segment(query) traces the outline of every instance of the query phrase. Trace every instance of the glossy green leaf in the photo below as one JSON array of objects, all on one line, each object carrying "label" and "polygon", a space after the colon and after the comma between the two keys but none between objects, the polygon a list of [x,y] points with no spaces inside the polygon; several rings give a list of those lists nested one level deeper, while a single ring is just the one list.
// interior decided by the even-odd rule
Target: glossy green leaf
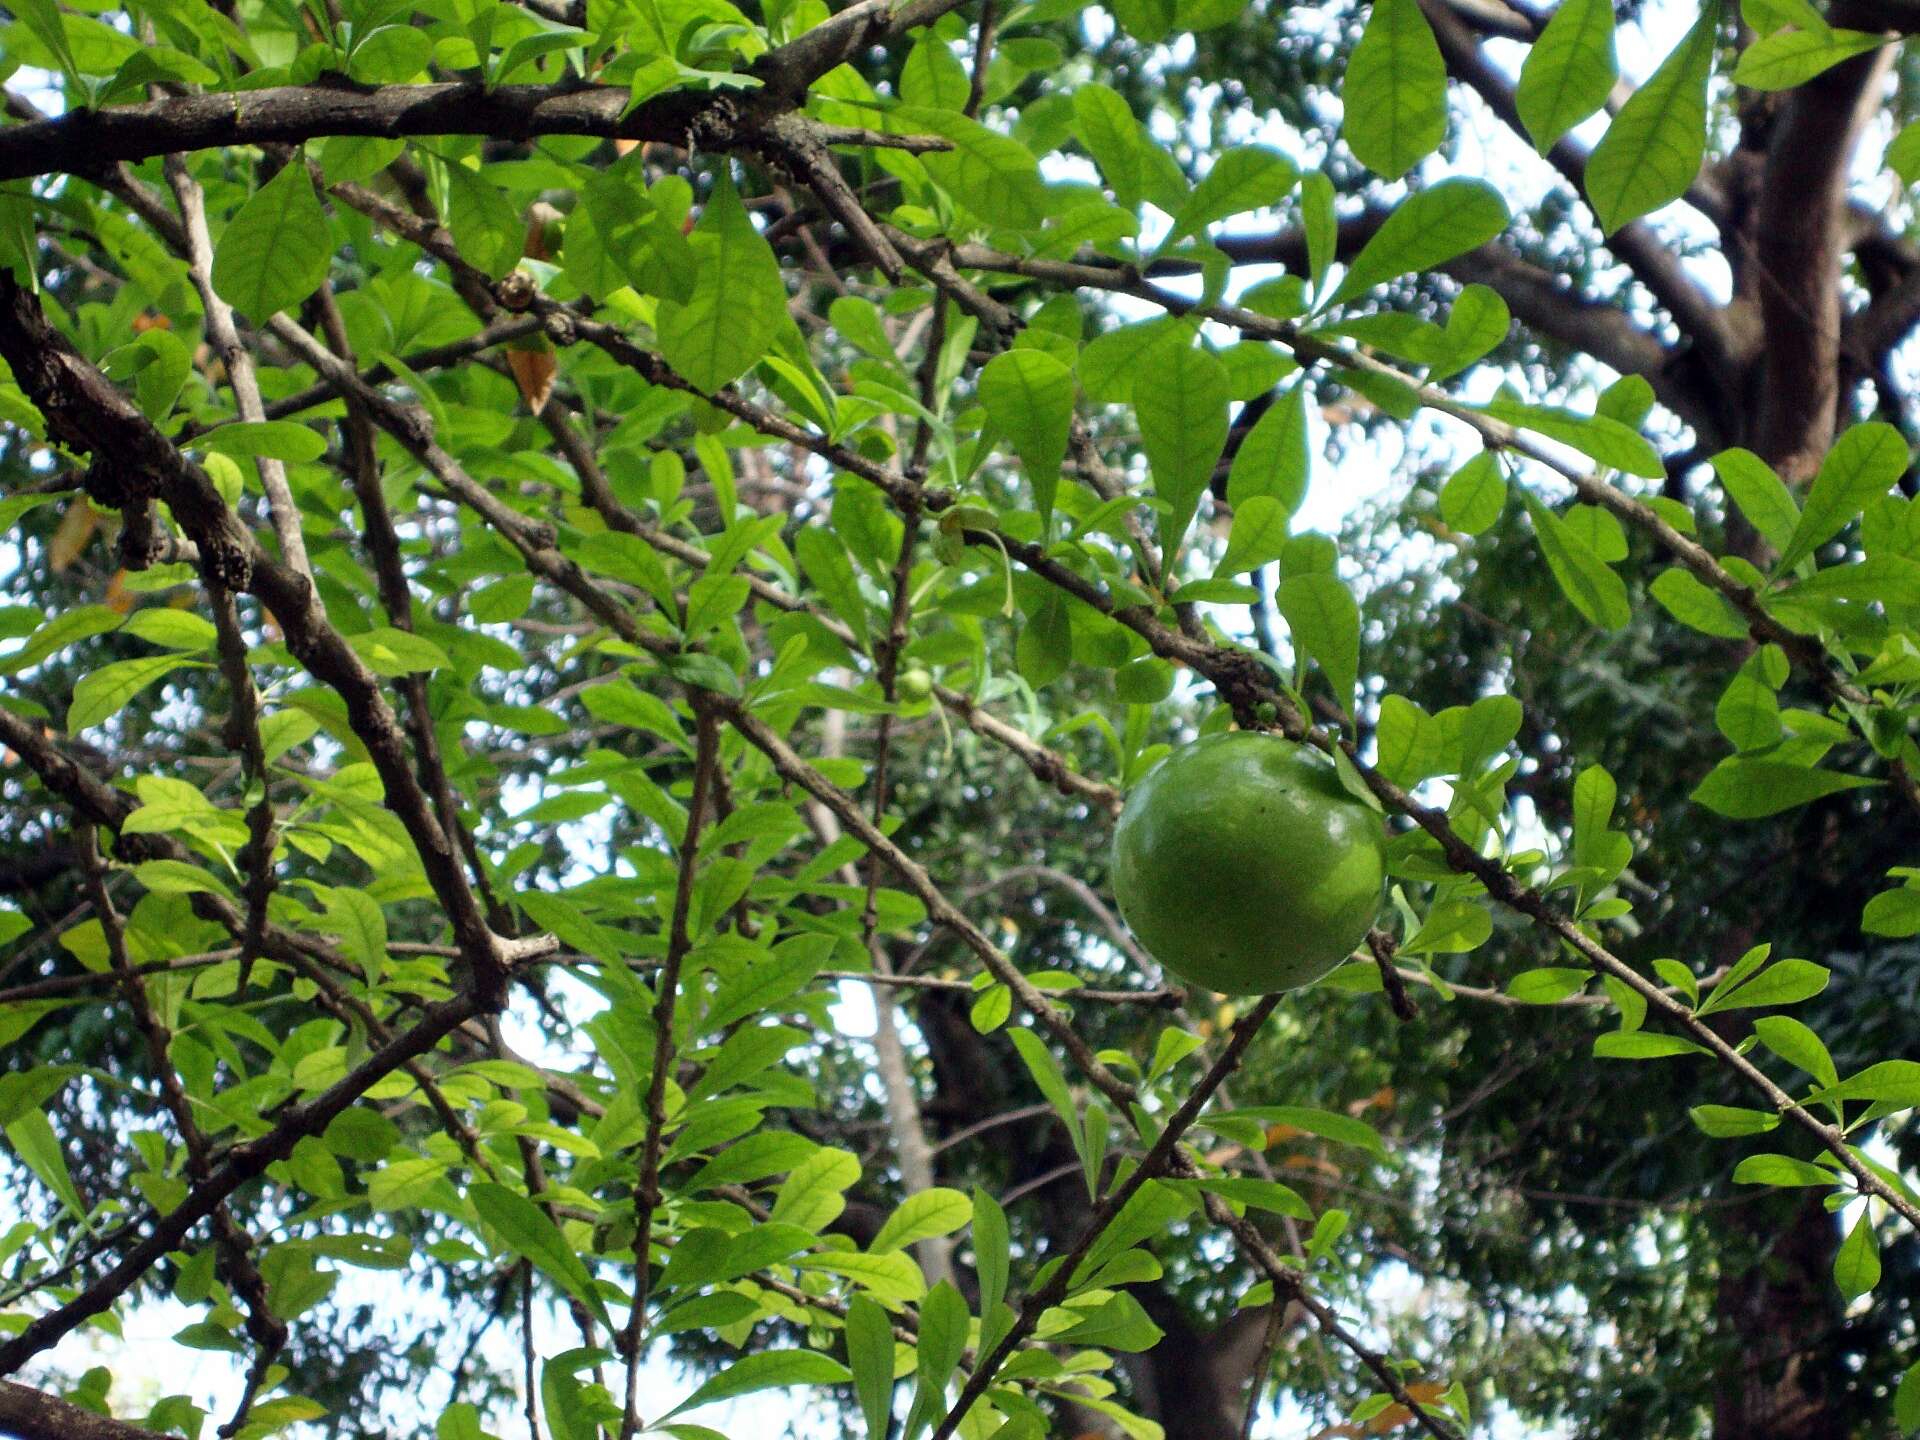
[{"label": "glossy green leaf", "polygon": [[1011,441],[1026,471],[1043,524],[1051,518],[1061,465],[1067,450],[1075,396],[1073,373],[1056,358],[1039,350],[1022,348],[1005,351],[984,366],[979,379],[979,396],[995,428]]},{"label": "glossy green leaf", "polygon": [[1338,304],[1405,274],[1432,269],[1498,236],[1508,223],[1507,206],[1497,191],[1482,181],[1455,177],[1419,191],[1399,203],[1355,259],[1327,303]]},{"label": "glossy green leaf", "polygon": [[1617,629],[1628,623],[1632,616],[1625,583],[1584,544],[1572,535],[1563,522],[1523,490],[1521,494],[1550,570],[1565,596],[1586,619],[1604,629]]},{"label": "glossy green leaf", "polygon": [[1440,516],[1449,526],[1468,535],[1477,535],[1491,528],[1499,519],[1505,507],[1507,487],[1498,457],[1490,451],[1482,451],[1467,462],[1450,477],[1438,496]]},{"label": "glossy green leaf", "polygon": [[1886,36],[1845,29],[1827,28],[1813,31],[1781,30],[1753,41],[1741,55],[1732,77],[1735,84],[1762,91],[1786,90],[1800,85],[1842,62],[1888,43]]},{"label": "glossy green leaf", "polygon": [[1694,26],[1620,110],[1588,160],[1584,176],[1587,194],[1603,232],[1610,235],[1622,226],[1677,199],[1696,178],[1706,149],[1707,90],[1718,39],[1719,0],[1709,0]]},{"label": "glossy green leaf", "polygon": [[1227,500],[1238,508],[1259,496],[1271,497],[1289,518],[1302,504],[1308,489],[1311,463],[1307,415],[1307,396],[1304,384],[1297,383],[1289,387],[1252,426],[1238,446],[1228,473]]},{"label": "glossy green leaf", "polygon": [[697,388],[710,393],[735,380],[765,356],[786,319],[786,289],[776,257],[753,223],[729,180],[724,179],[706,205],[689,239],[695,263],[694,282],[687,300],[662,300],[656,325],[661,353],[669,365]]},{"label": "glossy green leaf", "polygon": [[1348,61],[1342,92],[1345,116],[1341,130],[1356,158],[1386,179],[1397,179],[1438,148],[1447,131],[1446,67],[1432,29],[1416,0],[1375,0],[1362,36]]},{"label": "glossy green leaf", "polygon": [[222,231],[214,251],[211,277],[215,292],[255,323],[262,325],[277,312],[294,309],[316,290],[326,277],[332,248],[328,223],[304,164],[296,158],[246,201]]},{"label": "glossy green leaf", "polygon": [[1190,346],[1166,352],[1151,384],[1136,389],[1133,401],[1156,494],[1170,509],[1161,521],[1160,540],[1167,568],[1194,515],[1225,445],[1229,427],[1230,383],[1223,363],[1208,350]]},{"label": "glossy green leaf", "polygon": [[1904,472],[1911,454],[1901,432],[1882,422],[1869,422],[1848,427],[1837,439],[1823,461],[1806,498],[1805,506],[1777,565],[1784,572],[1857,517],[1869,501],[1888,492]]},{"label": "glossy green leaf", "polygon": [[857,1294],[849,1304],[846,1323],[848,1355],[857,1396],[869,1440],[888,1440],[894,1371],[894,1339],[886,1312],[871,1297]]},{"label": "glossy green leaf", "polygon": [[1541,154],[1545,155],[1564,134],[1601,109],[1619,76],[1615,49],[1615,18],[1611,0],[1565,0],[1555,10],[1523,62],[1514,97],[1520,119]]},{"label": "glossy green leaf", "polygon": [[1785,550],[1801,521],[1800,508],[1778,475],[1756,455],[1744,449],[1732,448],[1712,456],[1711,464],[1727,493],[1748,521],[1775,550]]},{"label": "glossy green leaf", "polygon": [[1235,575],[1259,568],[1280,558],[1288,538],[1289,517],[1281,501],[1269,495],[1255,495],[1239,507],[1234,517],[1228,547],[1216,573],[1225,576]]},{"label": "glossy green leaf", "polygon": [[1731,819],[1754,819],[1772,815],[1842,791],[1876,785],[1881,782],[1866,777],[1735,755],[1720,762],[1693,791],[1691,799]]},{"label": "glossy green leaf", "polygon": [[180,667],[202,668],[176,654],[144,657],[108,664],[82,678],[75,685],[65,724],[70,733],[98,725],[116,714],[140,692]]},{"label": "glossy green leaf", "polygon": [[1330,573],[1289,574],[1275,587],[1274,604],[1286,621],[1295,645],[1306,652],[1325,672],[1333,690],[1335,701],[1344,712],[1350,707],[1358,676],[1360,611],[1349,589]]},{"label": "glossy green leaf", "polygon": [[831,1385],[845,1383],[854,1377],[848,1369],[828,1356],[805,1350],[773,1350],[747,1355],[736,1361],[699,1387],[669,1413],[673,1415],[722,1400],[770,1389],[783,1389],[805,1385]]},{"label": "glossy green leaf", "polygon": [[972,1214],[971,1200],[963,1193],[946,1187],[936,1187],[909,1195],[886,1220],[868,1248],[875,1255],[902,1249],[920,1240],[948,1235],[967,1224]]},{"label": "glossy green leaf", "polygon": [[306,462],[318,459],[326,450],[326,438],[311,427],[288,421],[262,421],[258,422],[234,422],[213,429],[196,438],[194,445],[208,453],[248,457],[263,457],[292,462]]},{"label": "glossy green leaf", "polygon": [[1851,1301],[1871,1292],[1879,1283],[1882,1267],[1871,1217],[1864,1209],[1857,1218],[1835,1256],[1833,1276],[1844,1300]]},{"label": "glossy green leaf", "polygon": [[1277,206],[1292,189],[1299,176],[1299,168],[1284,155],[1262,146],[1241,146],[1224,151],[1178,211],[1162,248],[1170,248],[1177,240],[1200,233],[1207,225],[1236,215]]}]

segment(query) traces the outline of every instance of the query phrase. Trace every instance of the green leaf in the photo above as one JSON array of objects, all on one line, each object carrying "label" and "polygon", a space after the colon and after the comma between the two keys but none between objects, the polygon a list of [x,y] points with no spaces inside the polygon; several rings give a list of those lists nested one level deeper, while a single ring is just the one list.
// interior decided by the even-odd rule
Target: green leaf
[{"label": "green leaf", "polygon": [[1058,1064],[1039,1036],[1024,1028],[1017,1028],[1007,1032],[1035,1083],[1068,1130],[1076,1151],[1084,1150],[1083,1134],[1077,1108]]},{"label": "green leaf", "polygon": [[259,326],[277,312],[296,308],[324,282],[332,252],[328,223],[302,160],[296,156],[242,206],[225,228],[215,248],[211,275],[214,291]]},{"label": "green leaf", "polygon": [[258,422],[235,422],[215,428],[196,438],[192,444],[209,453],[248,457],[264,457],[293,462],[314,461],[326,452],[326,440],[320,433],[308,426],[289,421],[262,421]]},{"label": "green leaf", "polygon": [[1893,1408],[1896,1426],[1903,1435],[1909,1435],[1920,1428],[1920,1362],[1916,1362],[1904,1374],[1896,1391]]},{"label": "green leaf", "polygon": [[1299,178],[1299,169],[1291,159],[1267,147],[1252,145],[1231,147],[1221,152],[1206,176],[1196,187],[1175,216],[1171,229],[1159,248],[1164,252],[1187,236],[1198,234],[1208,225],[1238,214],[1278,206]]},{"label": "green leaf", "polygon": [[1890,43],[1887,36],[1844,29],[1827,28],[1822,30],[1781,30],[1752,42],[1743,52],[1731,78],[1735,84],[1762,91],[1793,89],[1847,59]]},{"label": "green leaf", "polygon": [[1435,903],[1417,932],[1400,947],[1403,954],[1466,953],[1485,943],[1492,934],[1492,918],[1486,906],[1471,900],[1451,899]]},{"label": "green leaf", "polygon": [[916,42],[901,70],[900,91],[903,102],[909,106],[956,111],[964,110],[970,91],[970,82],[967,70],[947,44],[936,41],[929,33]]},{"label": "green leaf", "polygon": [[674,370],[701,391],[712,392],[738,378],[766,355],[780,327],[787,322],[787,292],[776,257],[741,203],[729,176],[723,174],[689,239],[696,265],[692,290],[684,302],[669,298],[659,304],[656,329],[661,355]]},{"label": "green leaf", "polygon": [[1761,1184],[1783,1187],[1821,1187],[1837,1185],[1841,1179],[1835,1172],[1824,1167],[1783,1155],[1763,1154],[1746,1157],[1735,1169],[1732,1179],[1737,1184]]},{"label": "green leaf", "polygon": [[870,1253],[881,1254],[902,1249],[920,1240],[950,1234],[967,1224],[972,1214],[972,1205],[968,1196],[959,1191],[943,1187],[934,1187],[907,1197],[889,1217],[868,1247]]},{"label": "green leaf", "polygon": [[1681,1037],[1640,1031],[1611,1031],[1596,1038],[1592,1053],[1598,1058],[1632,1059],[1649,1059],[1709,1053],[1702,1047]]},{"label": "green leaf", "polygon": [[1754,978],[1722,994],[1717,992],[1695,1012],[1701,1016],[1726,1010],[1777,1006],[1797,1003],[1820,993],[1826,988],[1830,975],[1827,968],[1805,960],[1785,959],[1763,970]]},{"label": "green leaf", "polygon": [[1020,229],[1037,228],[1046,216],[1047,197],[1034,154],[1018,141],[954,112],[901,106],[892,113],[900,124],[940,135],[952,142],[953,149],[919,157],[928,174],[966,209],[994,225]]},{"label": "green leaf", "polygon": [[818,943],[820,937],[806,937],[797,941],[784,942],[769,956],[762,956],[717,989],[700,1023],[705,1033],[718,1031],[756,1013],[767,1012],[799,991],[819,970],[830,947]]},{"label": "green leaf", "polygon": [[574,1299],[580,1301],[610,1332],[614,1328],[587,1267],[543,1210],[525,1197],[492,1182],[475,1182],[468,1186],[467,1196],[482,1221],[497,1233],[512,1251],[530,1261]]},{"label": "green leaf", "polygon": [[1065,673],[1072,660],[1072,636],[1066,598],[1057,590],[1049,589],[1016,637],[1015,658],[1017,672],[1035,690],[1042,689]]},{"label": "green leaf", "polygon": [[853,1378],[852,1372],[828,1356],[805,1350],[777,1350],[750,1354],[735,1362],[703,1384],[668,1414],[673,1415],[717,1401],[763,1390],[801,1385],[828,1385],[844,1383]]},{"label": "green leaf", "polygon": [[775,1222],[792,1224],[819,1233],[842,1213],[845,1207],[845,1191],[860,1178],[861,1168],[857,1157],[844,1150],[823,1146],[794,1168],[780,1187],[769,1217]]},{"label": "green leaf", "polygon": [[1180,208],[1188,189],[1178,165],[1157,145],[1136,118],[1128,102],[1113,88],[1097,82],[1074,87],[1072,102],[1077,137],[1095,161],[1122,209],[1133,210],[1146,198],[1171,213]]},{"label": "green leaf", "polygon": [[1514,97],[1519,117],[1540,154],[1545,155],[1563,135],[1601,109],[1619,76],[1615,45],[1615,21],[1612,0],[1565,0],[1554,13],[1523,62]]},{"label": "green leaf", "polygon": [[385,915],[376,899],[362,890],[342,887],[320,891],[327,918],[326,929],[340,938],[344,954],[358,965],[369,986],[378,985],[387,964],[388,932]]},{"label": "green leaf", "polygon": [[1300,1220],[1311,1220],[1314,1214],[1305,1199],[1290,1187],[1275,1181],[1239,1176],[1226,1176],[1190,1181],[1166,1181],[1169,1188],[1188,1193],[1206,1192],[1216,1194],[1237,1205],[1254,1208]]},{"label": "green leaf", "polygon": [[1268,1106],[1237,1107],[1224,1114],[1235,1119],[1251,1119],[1268,1126],[1283,1125],[1344,1145],[1360,1149],[1383,1161],[1389,1157],[1379,1133],[1364,1122],[1344,1114],[1306,1106],[1272,1105]]},{"label": "green leaf", "polygon": [[1904,472],[1910,455],[1901,432],[1884,422],[1868,422],[1850,427],[1840,435],[1822,463],[1807,496],[1805,507],[1776,567],[1780,573],[1788,570],[1859,515],[1869,501],[1887,493]]},{"label": "green leaf", "polygon": [[1810,1075],[1823,1086],[1830,1087],[1839,1084],[1836,1068],[1824,1044],[1814,1032],[1801,1021],[1788,1016],[1767,1016],[1754,1021],[1754,1032],[1764,1046],[1779,1057]]},{"label": "green leaf", "polygon": [[1308,279],[1312,289],[1317,290],[1323,285],[1335,255],[1338,237],[1338,222],[1335,190],[1331,179],[1321,170],[1308,171],[1301,181],[1302,222],[1308,253]]},{"label": "green leaf", "polygon": [[1156,493],[1170,509],[1161,519],[1159,539],[1164,553],[1163,570],[1170,573],[1174,555],[1211,480],[1213,469],[1224,449],[1229,427],[1230,381],[1223,363],[1208,350],[1189,345],[1163,354],[1151,384],[1136,389],[1133,402]]},{"label": "green leaf", "polygon": [[1289,513],[1278,499],[1269,495],[1255,495],[1238,507],[1233,520],[1227,549],[1215,573],[1220,576],[1232,576],[1256,569],[1279,559],[1289,538]]},{"label": "green leaf", "polygon": [[1716,454],[1710,462],[1727,493],[1748,521],[1775,550],[1785,550],[1801,521],[1801,512],[1792,495],[1774,470],[1751,451],[1735,447]]},{"label": "green leaf", "polygon": [[1628,222],[1660,208],[1682,195],[1698,174],[1706,147],[1707,91],[1717,42],[1719,0],[1710,0],[1689,33],[1623,106],[1588,159],[1585,174],[1587,195],[1604,234],[1611,235]]},{"label": "green leaf", "polygon": [[1011,441],[1026,470],[1045,531],[1052,514],[1061,464],[1066,454],[1075,398],[1074,374],[1055,357],[1037,349],[1021,348],[1004,351],[983,367],[979,380],[979,396],[994,427]]},{"label": "green leaf", "polygon": [[1851,1230],[1837,1252],[1834,1264],[1834,1278],[1843,1298],[1849,1302],[1871,1292],[1880,1280],[1882,1268],[1872,1222],[1867,1209],[1863,1207]]},{"label": "green leaf", "polygon": [[81,89],[80,69],[70,43],[60,10],[55,0],[21,0],[20,4],[9,7],[33,36],[52,54],[75,89]]},{"label": "green leaf", "polygon": [[1289,518],[1298,510],[1307,492],[1311,472],[1305,385],[1296,383],[1275,401],[1244,436],[1231,463],[1226,495],[1231,506],[1242,507],[1260,495],[1273,498]]},{"label": "green leaf", "polygon": [[1325,672],[1333,690],[1335,701],[1343,712],[1351,707],[1357,682],[1360,621],[1359,608],[1348,588],[1330,573],[1318,572],[1285,576],[1275,588],[1274,604],[1286,621],[1295,645],[1305,651]]},{"label": "green leaf", "polygon": [[980,1296],[979,1308],[982,1315],[990,1315],[1005,1296],[1010,1268],[1010,1230],[1004,1211],[996,1199],[983,1188],[975,1188],[972,1195],[973,1210],[971,1231]]},{"label": "green leaf", "polygon": [[1358,255],[1326,304],[1335,305],[1402,275],[1432,269],[1497,237],[1509,221],[1507,207],[1499,193],[1483,181],[1454,177],[1419,191],[1400,202]]},{"label": "green leaf", "polygon": [[1593,972],[1584,968],[1564,967],[1543,967],[1524,971],[1512,977],[1505,988],[1505,993],[1524,1003],[1546,1005],[1555,1004],[1581,991],[1593,977]]},{"label": "green leaf", "polygon": [[449,667],[451,662],[445,651],[438,645],[422,636],[390,626],[382,626],[348,637],[348,643],[370,669],[382,676],[395,677],[412,673],[423,673]]},{"label": "green leaf", "polygon": [[1815,1093],[1812,1099],[1817,1102],[1844,1100],[1864,1100],[1905,1107],[1920,1104],[1920,1061],[1890,1060],[1871,1065],[1837,1085],[1829,1086]]},{"label": "green leaf", "polygon": [[1730,681],[1716,705],[1715,714],[1716,727],[1738,751],[1753,751],[1772,745],[1782,738],[1783,728],[1776,692],[1744,666]]},{"label": "green leaf", "polygon": [[1446,66],[1432,31],[1416,0],[1375,0],[1365,29],[1350,58],[1342,87],[1344,110],[1343,133],[1356,158],[1385,179],[1398,179],[1438,147],[1447,134]]},{"label": "green leaf", "polygon": [[1871,778],[1740,756],[1723,759],[1692,792],[1691,799],[1721,815],[1735,819],[1760,819],[1845,790],[1881,784]]},{"label": "green leaf", "polygon": [[18,1157],[53,1193],[74,1217],[86,1214],[85,1203],[71,1177],[61,1145],[45,1112],[36,1108],[19,1115],[4,1127],[5,1136]]},{"label": "green leaf", "polygon": [[843,542],[828,527],[815,525],[802,528],[794,539],[794,550],[807,579],[825,602],[853,631],[863,647],[870,643],[867,605],[861,594],[854,566]]},{"label": "green leaf", "polygon": [[443,168],[447,189],[446,223],[462,257],[496,280],[512,270],[522,255],[527,225],[507,195],[478,171],[458,162],[449,162]]},{"label": "green leaf", "polygon": [[937,1403],[960,1362],[966,1346],[969,1317],[968,1305],[951,1281],[942,1279],[921,1302],[916,1360],[918,1387],[921,1395]]},{"label": "green leaf", "polygon": [[1888,145],[1885,156],[1886,163],[1907,186],[1920,182],[1920,120],[1905,125]]},{"label": "green leaf", "polygon": [[1920,890],[1904,886],[1873,896],[1864,907],[1861,928],[1865,933],[1895,938],[1906,938],[1920,933]]},{"label": "green leaf", "polygon": [[1570,445],[1599,463],[1647,479],[1661,479],[1666,472],[1657,451],[1632,428],[1604,414],[1585,416],[1554,407],[1527,404],[1499,397],[1483,407],[1488,414]]},{"label": "green leaf", "polygon": [[166,654],[111,663],[85,676],[75,684],[66,722],[68,733],[75,733],[99,724],[115,715],[138,693],[177,668],[206,668],[197,662],[186,661],[178,654]]},{"label": "green leaf", "polygon": [[1440,517],[1450,526],[1468,535],[1478,535],[1496,524],[1505,506],[1507,495],[1506,481],[1497,457],[1491,451],[1483,451],[1467,462],[1450,477],[1439,496]]},{"label": "green leaf", "polygon": [[891,1416],[891,1402],[894,1380],[894,1340],[888,1316],[878,1303],[864,1294],[856,1294],[849,1304],[846,1322],[848,1356],[857,1397],[865,1421],[868,1440],[888,1440]]},{"label": "green leaf", "polygon": [[1523,490],[1521,497],[1531,519],[1549,569],[1564,594],[1587,620],[1607,630],[1620,629],[1631,620],[1631,609],[1625,583],[1567,528],[1566,524]]},{"label": "green leaf", "polygon": [[1649,587],[1650,593],[1674,619],[1694,630],[1719,638],[1744,639],[1748,633],[1748,626],[1722,595],[1710,588],[1685,569],[1674,567],[1662,572]]},{"label": "green leaf", "polygon": [[122,632],[154,644],[181,651],[198,652],[212,648],[217,641],[217,631],[210,621],[192,612],[169,608],[149,607],[135,612],[127,620]]},{"label": "green leaf", "polygon": [[1733,1138],[1768,1132],[1777,1127],[1780,1117],[1775,1113],[1751,1109],[1718,1105],[1701,1105],[1690,1109],[1689,1114],[1695,1124],[1703,1133],[1716,1138]]}]

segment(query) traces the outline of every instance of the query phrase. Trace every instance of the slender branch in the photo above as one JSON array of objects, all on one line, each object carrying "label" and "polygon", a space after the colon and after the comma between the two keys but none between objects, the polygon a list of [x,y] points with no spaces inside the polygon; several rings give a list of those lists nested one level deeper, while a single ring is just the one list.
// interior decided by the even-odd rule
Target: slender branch
[{"label": "slender branch", "polygon": [[91,497],[151,522],[152,502],[163,501],[198,548],[202,577],[209,583],[254,594],[274,613],[293,658],[341,695],[350,723],[384,784],[384,802],[407,828],[425,871],[492,1005],[504,1004],[506,964],[457,859],[408,763],[406,742],[379,680],[330,621],[311,581],[273,560],[238,520],[204,471],[184,457],[125,396],[48,323],[37,300],[9,274],[0,274],[0,350],[22,388],[47,417],[51,433],[94,459],[85,477]]},{"label": "slender branch", "polygon": [[112,1269],[59,1308],[41,1316],[0,1347],[0,1375],[11,1374],[86,1321],[107,1309],[241,1186],[263,1174],[269,1165],[288,1157],[300,1138],[318,1133],[388,1074],[431,1048],[455,1028],[484,1009],[478,992],[471,990],[425,1008],[421,1021],[372,1053],[342,1079],[309,1100],[287,1108],[268,1134],[232,1146],[204,1181],[192,1186],[185,1201],[159,1219],[145,1238],[127,1250]]},{"label": "slender branch", "polygon": [[[240,339],[232,307],[215,290],[212,281],[213,245],[208,228],[204,193],[180,156],[170,155],[164,169],[182,215],[188,272],[201,301],[209,340],[222,361],[242,422],[260,422],[266,417],[253,356]],[[254,462],[267,498],[271,522],[286,565],[312,583],[313,573],[300,525],[299,511],[288,484],[284,461],[259,455]]]},{"label": "slender branch", "polygon": [[[210,1146],[194,1116],[191,1101],[170,1056],[171,1032],[152,1007],[144,980],[136,976],[126,946],[125,924],[108,893],[94,825],[82,820],[77,836],[84,880],[99,919],[111,967],[122,983],[122,988],[143,1037],[162,1100],[186,1151],[188,1173],[194,1185],[206,1185],[211,1172]],[[253,1241],[223,1203],[213,1210],[217,1257],[224,1279],[246,1304],[246,1330],[259,1350],[234,1418],[221,1432],[233,1435],[249,1410],[261,1376],[287,1342],[287,1327],[272,1313],[266,1284],[249,1254]]]},{"label": "slender branch", "polygon": [[0,181],[63,173],[90,176],[109,163],[212,148],[303,142],[333,135],[394,138],[459,134],[525,141],[545,135],[584,135],[684,145],[695,135],[707,150],[751,143],[764,121],[797,107],[811,82],[876,41],[932,23],[963,0],[914,0],[896,9],[890,0],[860,0],[788,44],[770,51],[750,68],[763,85],[740,104],[728,92],[668,91],[631,108],[628,87],[574,84],[485,86],[476,82],[381,86],[364,90],[332,85],[278,86],[243,92],[173,96],[136,105],[73,109],[62,117],[0,128]]},{"label": "slender branch", "polygon": [[650,1257],[652,1222],[662,1199],[659,1188],[659,1163],[666,1126],[665,1094],[675,1052],[673,1024],[681,966],[693,943],[688,926],[698,861],[698,841],[713,794],[719,747],[718,722],[710,709],[696,700],[696,760],[685,831],[680,841],[678,870],[665,960],[656,981],[656,998],[652,1013],[654,1048],[646,1104],[646,1130],[634,1200],[636,1233],[634,1290],[625,1338],[626,1382],[621,1440],[631,1440],[640,1427],[638,1382],[650,1287]]},{"label": "slender branch", "polygon": [[1067,1296],[1079,1265],[1099,1238],[1143,1184],[1168,1170],[1176,1156],[1175,1146],[1233,1070],[1282,996],[1273,994],[1260,999],[1234,1024],[1232,1036],[1222,1053],[1164,1125],[1151,1148],[1121,1184],[1109,1191],[1094,1213],[1076,1244],[1056,1264],[1044,1286],[1024,1298],[1015,1323],[989,1353],[981,1358],[953,1404],[933,1432],[932,1440],[948,1440],[1021,1342],[1033,1333],[1043,1314]]}]

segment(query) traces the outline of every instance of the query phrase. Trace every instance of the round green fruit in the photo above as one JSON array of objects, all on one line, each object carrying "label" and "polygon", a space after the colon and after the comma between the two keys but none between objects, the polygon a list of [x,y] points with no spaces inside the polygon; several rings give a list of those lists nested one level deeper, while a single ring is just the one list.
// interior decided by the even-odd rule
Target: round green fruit
[{"label": "round green fruit", "polygon": [[931,674],[925,669],[916,667],[905,670],[898,677],[896,683],[896,691],[901,698],[911,701],[926,700],[932,694],[933,682]]},{"label": "round green fruit", "polygon": [[1231,732],[1202,738],[1176,751],[1130,792],[1116,829],[1112,869],[1114,893],[1126,922],[1164,968],[1190,983],[1227,994],[1269,993],[1309,985],[1343,962],[1363,940],[1381,902],[1386,869],[1386,838],[1380,815],[1345,790],[1326,756],[1283,739],[1259,732]]}]

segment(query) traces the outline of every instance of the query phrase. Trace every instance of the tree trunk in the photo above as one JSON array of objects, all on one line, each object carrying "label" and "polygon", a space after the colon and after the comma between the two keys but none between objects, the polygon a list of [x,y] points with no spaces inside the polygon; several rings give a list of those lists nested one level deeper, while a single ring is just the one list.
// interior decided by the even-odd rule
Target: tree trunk
[{"label": "tree trunk", "polygon": [[1818,1194],[1805,1191],[1787,1218],[1772,1206],[1741,1207],[1739,1226],[1758,1251],[1754,1264],[1723,1277],[1716,1307],[1726,1332],[1728,1356],[1716,1380],[1713,1420],[1715,1440],[1846,1440],[1847,1432],[1838,1405],[1841,1378],[1833,1373],[1831,1337],[1842,1316],[1831,1272],[1840,1237],[1838,1225]]}]

